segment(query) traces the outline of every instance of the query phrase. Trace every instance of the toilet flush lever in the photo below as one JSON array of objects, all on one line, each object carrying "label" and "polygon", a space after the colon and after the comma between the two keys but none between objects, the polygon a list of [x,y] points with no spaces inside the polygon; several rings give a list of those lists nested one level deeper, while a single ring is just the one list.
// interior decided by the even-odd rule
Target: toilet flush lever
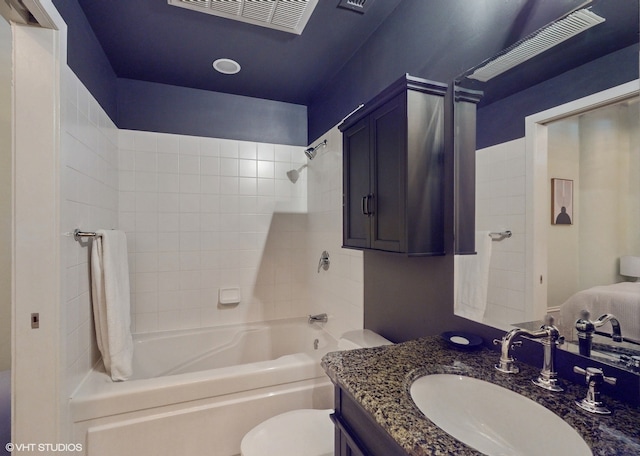
[{"label": "toilet flush lever", "polygon": [[330,263],[330,259],[329,254],[326,250],[322,252],[318,265],[317,273],[318,272],[319,274],[321,269],[322,269],[326,271],[329,269]]}]

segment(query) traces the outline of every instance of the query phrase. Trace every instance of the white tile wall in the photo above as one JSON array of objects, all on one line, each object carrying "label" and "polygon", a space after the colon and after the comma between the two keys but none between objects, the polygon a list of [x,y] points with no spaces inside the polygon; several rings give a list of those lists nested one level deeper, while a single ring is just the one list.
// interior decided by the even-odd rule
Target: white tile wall
[{"label": "white tile wall", "polygon": [[476,160],[476,229],[480,231],[492,231],[511,230],[513,234],[511,238],[493,242],[490,267],[487,306],[484,318],[493,322],[512,323],[525,320],[524,306],[525,302],[525,243],[526,233],[525,204],[526,190],[525,186],[526,170],[524,138],[476,151]]},{"label": "white tile wall", "polygon": [[[338,128],[334,128],[325,135],[320,137],[319,142],[326,138],[328,142],[327,147],[320,149],[315,159],[309,163],[308,174],[308,209],[309,213],[308,236],[308,256],[305,266],[307,280],[306,289],[309,294],[310,312],[315,313],[327,312],[330,320],[325,328],[337,338],[345,331],[363,327],[363,252],[342,248],[342,136]],[[316,272],[321,253],[325,250],[329,251],[331,262],[329,270]]]},{"label": "white tile wall", "polygon": [[[300,272],[304,258],[307,224],[307,180],[304,173],[295,185],[287,179],[286,172],[300,166],[306,159],[300,147],[123,130],[119,134],[120,191],[119,206],[120,228],[127,232],[129,243],[134,332],[145,332],[257,321],[306,315],[308,308],[304,295],[304,277]],[[238,306],[223,306],[218,303],[219,288],[236,287],[241,289],[242,301]]]},{"label": "white tile wall", "polygon": [[[118,207],[118,174],[117,129],[99,105],[68,67],[62,70],[61,109],[61,171],[60,179],[61,201],[61,231],[65,233],[77,228],[88,230],[117,227]],[[99,359],[93,326],[90,296],[89,267],[89,242],[80,243],[64,235],[61,241],[62,275],[62,304],[61,319],[66,340],[65,349],[67,376],[67,390],[69,394],[76,388],[90,369]]]},{"label": "white tile wall", "polygon": [[[327,133],[329,144],[301,173],[295,185],[288,180],[285,173],[308,162],[300,147],[123,130],[119,131],[75,75],[65,67],[62,79],[61,180],[61,231],[69,233],[77,227],[87,230],[115,228],[127,231],[132,292],[132,331],[141,332],[267,320],[325,312],[331,315],[327,329],[337,336],[346,330],[363,327],[363,269],[361,252],[342,249],[342,138],[337,128]],[[67,392],[71,394],[99,358],[92,321],[89,273],[89,242],[78,243],[66,235],[61,241],[63,268],[62,288],[64,308],[62,312],[66,341]],[[222,287],[240,287],[243,301],[237,306],[224,307],[218,304],[218,290]],[[331,252],[331,269],[317,273],[317,265],[322,249]]]}]

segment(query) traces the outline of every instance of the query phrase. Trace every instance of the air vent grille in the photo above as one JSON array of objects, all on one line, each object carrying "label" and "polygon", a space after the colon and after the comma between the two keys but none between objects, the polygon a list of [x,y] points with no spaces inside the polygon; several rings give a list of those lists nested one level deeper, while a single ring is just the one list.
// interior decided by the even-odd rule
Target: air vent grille
[{"label": "air vent grille", "polygon": [[270,1],[245,1],[242,13],[242,17],[262,22],[268,22],[273,12],[276,2]]},{"label": "air vent grille", "polygon": [[562,19],[536,32],[512,46],[499,56],[478,68],[468,78],[485,82],[553,47],[594,26],[606,20],[587,9],[583,9],[574,12]]},{"label": "air vent grille", "polygon": [[[213,11],[218,12],[224,14],[236,15],[240,14],[242,4],[242,0],[228,0],[220,1],[212,0],[210,1],[208,0],[204,3],[207,3],[206,7],[211,8],[213,15]],[[189,3],[189,0],[183,0],[183,3]]]},{"label": "air vent grille", "polygon": [[371,6],[373,0],[341,0],[338,7],[354,11],[361,13],[365,13],[367,9]]},{"label": "air vent grille", "polygon": [[186,3],[194,6],[205,7],[209,7],[210,1],[208,0],[182,0]]},{"label": "air vent grille", "polygon": [[[277,6],[272,22],[273,24],[289,28],[295,28],[303,15],[305,10],[307,7],[306,2],[300,2],[294,1],[284,2],[280,1]],[[289,5],[284,6],[283,3],[288,3]]]},{"label": "air vent grille", "polygon": [[167,0],[170,5],[176,6],[257,25],[297,34],[301,34],[319,0]]}]

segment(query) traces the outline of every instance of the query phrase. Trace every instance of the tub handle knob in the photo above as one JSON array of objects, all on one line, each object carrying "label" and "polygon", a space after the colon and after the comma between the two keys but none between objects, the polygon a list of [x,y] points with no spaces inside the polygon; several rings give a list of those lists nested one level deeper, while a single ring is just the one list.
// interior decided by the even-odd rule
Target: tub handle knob
[{"label": "tub handle knob", "polygon": [[329,269],[330,263],[330,259],[329,254],[326,250],[322,252],[318,265],[317,273],[318,272],[319,274],[321,269],[322,269],[326,271]]}]

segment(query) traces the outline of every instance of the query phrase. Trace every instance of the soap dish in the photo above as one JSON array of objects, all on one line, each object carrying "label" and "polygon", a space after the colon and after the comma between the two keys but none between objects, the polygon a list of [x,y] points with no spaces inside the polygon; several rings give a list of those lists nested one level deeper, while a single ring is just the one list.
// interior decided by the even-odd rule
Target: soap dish
[{"label": "soap dish", "polygon": [[476,348],[482,345],[483,342],[482,338],[476,335],[464,332],[456,331],[449,331],[441,334],[441,338],[442,337],[451,345],[457,348],[467,350]]}]

